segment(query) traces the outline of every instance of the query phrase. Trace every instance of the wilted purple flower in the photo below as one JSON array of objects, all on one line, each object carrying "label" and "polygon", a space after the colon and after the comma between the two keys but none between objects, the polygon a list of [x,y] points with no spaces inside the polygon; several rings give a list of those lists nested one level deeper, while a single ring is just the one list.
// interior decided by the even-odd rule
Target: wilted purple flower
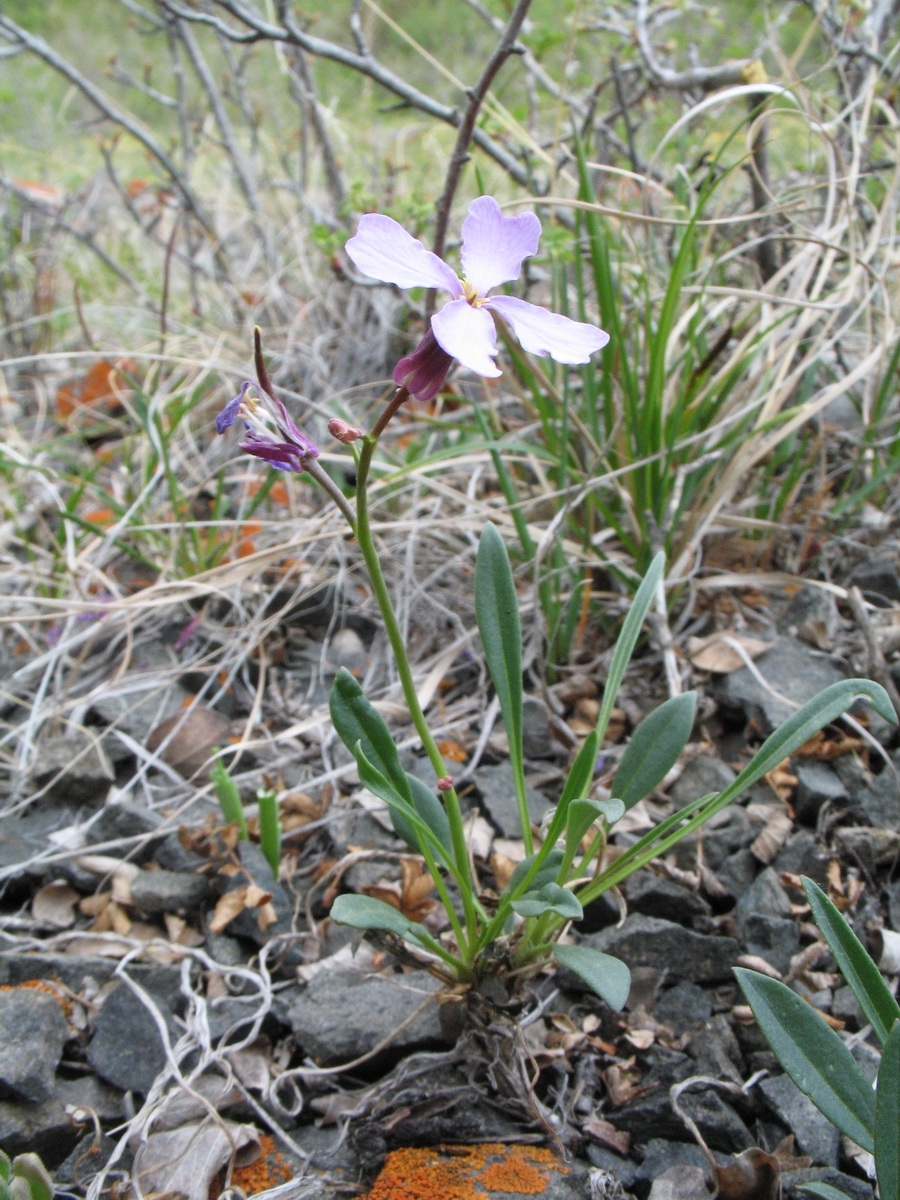
[{"label": "wilted purple flower", "polygon": [[217,432],[221,434],[239,418],[244,421],[247,431],[240,445],[245,452],[263,459],[275,468],[299,472],[304,470],[307,460],[315,458],[319,455],[318,447],[299,430],[289,416],[282,402],[275,397],[267,394],[250,381],[244,381],[239,394],[228,403],[216,419]]},{"label": "wilted purple flower", "polygon": [[356,235],[345,244],[349,257],[363,274],[403,288],[439,288],[453,297],[431,320],[431,327],[414,352],[399,362],[394,372],[394,381],[420,400],[428,400],[439,391],[454,358],[477,374],[491,378],[501,375],[493,359],[499,351],[491,310],[506,319],[525,351],[566,364],[588,363],[590,355],[607,344],[610,336],[594,325],[575,321],[512,296],[488,296],[489,290],[519,277],[523,261],[536,252],[542,226],[532,212],[506,217],[493,197],[483,196],[473,201],[462,227],[461,260],[465,279],[458,278],[454,271],[391,218],[377,213],[362,216]]}]

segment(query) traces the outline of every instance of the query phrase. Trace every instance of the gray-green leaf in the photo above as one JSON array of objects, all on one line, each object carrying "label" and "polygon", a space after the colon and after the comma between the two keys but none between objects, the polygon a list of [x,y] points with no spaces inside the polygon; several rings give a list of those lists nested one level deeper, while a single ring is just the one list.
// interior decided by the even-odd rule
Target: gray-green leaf
[{"label": "gray-green leaf", "polygon": [[584,946],[556,945],[553,951],[554,957],[564,966],[571,970],[581,978],[615,1011],[620,1011],[627,1001],[631,983],[630,972],[626,964],[611,956]]},{"label": "gray-green leaf", "polygon": [[551,881],[538,890],[525,892],[520,898],[512,903],[511,908],[520,915],[526,917],[535,917],[547,912],[553,912],[566,919],[581,919],[583,912],[581,904],[571,891]]},{"label": "gray-green leaf", "polygon": [[692,731],[696,709],[697,692],[690,691],[670,698],[647,716],[637,727],[622,757],[611,788],[612,796],[621,799],[627,811],[651,792],[663,779],[681,755]]},{"label": "gray-green leaf", "polygon": [[780,982],[744,968],[735,968],[735,974],[760,1028],[785,1071],[816,1106],[837,1128],[871,1153],[874,1147],[875,1093],[844,1043],[816,1012],[793,991]]}]

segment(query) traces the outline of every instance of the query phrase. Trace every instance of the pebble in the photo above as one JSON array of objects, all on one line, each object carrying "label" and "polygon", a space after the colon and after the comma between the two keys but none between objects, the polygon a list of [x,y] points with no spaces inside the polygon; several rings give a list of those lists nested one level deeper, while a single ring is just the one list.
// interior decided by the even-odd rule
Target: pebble
[{"label": "pebble", "polygon": [[68,1036],[68,1027],[59,1001],[53,996],[34,988],[16,987],[0,992],[0,1094],[4,1099],[23,1100],[38,1103],[48,1100],[54,1094],[55,1072]]},{"label": "pebble", "polygon": [[738,941],[729,937],[697,933],[671,921],[633,913],[619,926],[592,934],[582,940],[583,945],[622,959],[632,967],[654,967],[670,971],[672,976],[698,983],[727,981],[740,951]]}]

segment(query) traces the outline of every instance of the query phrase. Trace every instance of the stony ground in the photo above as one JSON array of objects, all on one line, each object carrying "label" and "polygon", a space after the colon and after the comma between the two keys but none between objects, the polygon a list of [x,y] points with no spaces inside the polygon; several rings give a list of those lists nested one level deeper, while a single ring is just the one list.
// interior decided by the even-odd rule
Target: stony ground
[{"label": "stony ground", "polygon": [[[277,881],[256,841],[237,842],[196,768],[245,721],[253,700],[253,676],[222,690],[214,703],[191,707],[198,680],[180,666],[177,628],[156,630],[118,675],[121,647],[98,627],[87,664],[93,675],[78,726],[42,732],[39,753],[3,825],[0,990],[0,1145],[11,1154],[36,1149],[67,1192],[139,1189],[205,1200],[230,1182],[248,1194],[279,1187],[283,1196],[458,1197],[645,1197],[683,1199],[706,1194],[704,1177],[734,1200],[773,1196],[777,1176],[789,1191],[805,1180],[826,1180],[861,1200],[874,1196],[864,1161],[781,1073],[743,1005],[730,970],[741,962],[786,980],[849,1037],[854,1055],[874,1078],[879,1057],[855,1000],[816,941],[798,878],[807,874],[846,903],[846,915],[874,953],[900,925],[898,743],[894,729],[863,710],[855,728],[830,728],[670,858],[631,877],[622,896],[597,900],[574,936],[629,962],[635,982],[626,1011],[616,1015],[564,971],[540,977],[517,992],[490,976],[476,993],[450,992],[427,971],[328,922],[328,907],[339,890],[392,896],[410,916],[438,921],[418,866],[360,790],[324,725],[328,675],[339,665],[364,665],[371,631],[351,618],[317,655],[286,660],[281,676],[296,730],[287,755],[260,736],[240,763],[246,800],[266,778],[279,790],[286,838]],[[632,811],[613,839],[622,844],[673,808],[728,784],[748,752],[797,705],[837,678],[865,672],[863,639],[825,589],[744,604],[743,634],[769,643],[748,666],[720,645],[714,669],[698,670],[702,718],[680,767],[653,801]],[[521,851],[502,735],[477,746],[447,745],[473,825],[474,852],[486,884]],[[528,705],[528,749],[534,820],[550,806],[569,752],[563,735],[590,720],[603,677],[602,662],[575,669]],[[651,647],[626,680],[611,763],[661,674]],[[900,602],[897,565],[885,560],[861,567],[855,580],[886,613]],[[469,659],[447,671],[445,702],[472,687]],[[4,700],[7,726],[26,725],[19,687]],[[295,632],[322,635],[307,610],[294,614]],[[427,770],[406,747],[408,768]]]}]

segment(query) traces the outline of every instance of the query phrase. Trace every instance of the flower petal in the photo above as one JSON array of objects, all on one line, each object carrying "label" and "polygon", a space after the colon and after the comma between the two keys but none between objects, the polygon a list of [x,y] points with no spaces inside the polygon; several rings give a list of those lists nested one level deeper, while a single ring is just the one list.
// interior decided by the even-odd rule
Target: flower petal
[{"label": "flower petal", "polygon": [[515,216],[504,216],[496,199],[483,195],[472,203],[462,226],[462,241],[461,260],[466,281],[482,296],[498,285],[518,278],[523,260],[536,252],[542,227],[535,213],[525,213]]},{"label": "flower petal", "polygon": [[501,373],[493,361],[493,356],[497,354],[496,330],[492,319],[486,309],[472,307],[464,298],[452,301],[432,317],[432,327],[436,340],[443,349],[463,365],[479,375],[490,378],[498,377]]},{"label": "flower petal", "polygon": [[233,425],[238,415],[238,411],[245,397],[247,390],[256,387],[251,381],[244,381],[239,394],[232,399],[218,415],[216,419],[217,433],[222,434],[228,428]]},{"label": "flower petal", "polygon": [[366,214],[360,220],[357,232],[345,245],[346,252],[358,270],[370,277],[405,288],[420,287],[439,288],[455,296],[462,295],[462,286],[453,270],[390,217],[379,214]]},{"label": "flower petal", "polygon": [[550,355],[555,361],[565,364],[580,364],[588,362],[591,354],[604,347],[609,341],[609,335],[594,325],[576,321],[514,297],[499,296],[490,298],[488,305],[508,321],[524,350],[539,356]]},{"label": "flower petal", "polygon": [[240,443],[240,447],[244,452],[264,460],[273,468],[297,472],[303,472],[307,460],[318,455],[317,447],[315,454],[310,453],[304,454],[303,450],[289,443],[281,443],[259,439],[249,435]]}]

